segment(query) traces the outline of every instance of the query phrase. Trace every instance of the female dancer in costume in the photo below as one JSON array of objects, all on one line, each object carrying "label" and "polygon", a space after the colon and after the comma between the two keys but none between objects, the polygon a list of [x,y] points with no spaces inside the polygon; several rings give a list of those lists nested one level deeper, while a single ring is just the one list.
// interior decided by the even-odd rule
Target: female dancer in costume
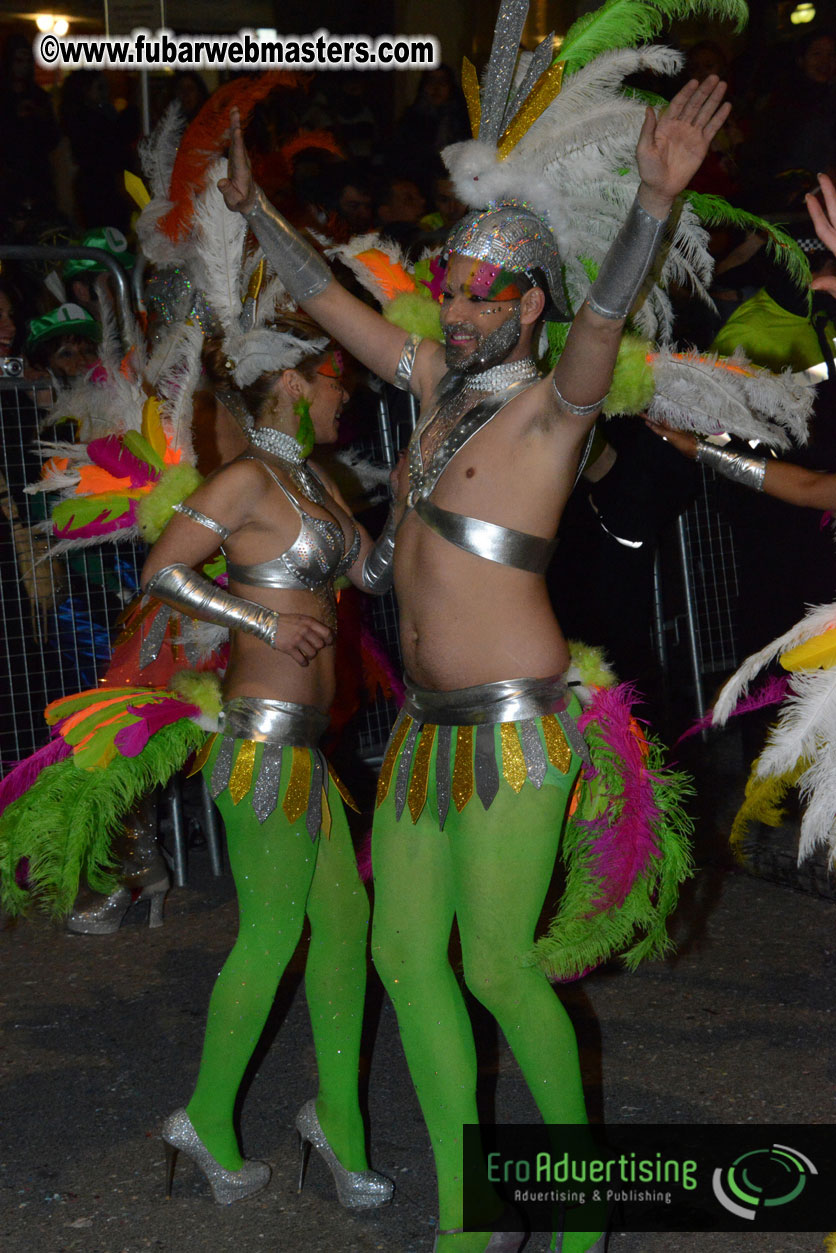
[{"label": "female dancer in costume", "polygon": [[[233,1107],[243,1074],[264,1026],[280,978],[298,942],[306,913],[312,930],[305,982],[319,1070],[319,1095],[302,1108],[296,1122],[303,1146],[302,1171],[311,1143],[331,1169],[340,1202],[350,1208],[377,1206],[391,1199],[392,1183],[367,1168],[364,1128],[357,1097],[359,1054],[365,985],[368,901],[358,873],[338,785],[317,747],[334,695],[335,578],[345,573],[356,582],[369,539],[355,524],[339,494],[305,462],[313,442],[333,443],[346,394],[338,351],[310,354],[291,369],[261,376],[251,387],[220,396],[233,411],[246,405],[255,419],[248,450],[203,483],[180,507],[150,554],[143,572],[144,589],[190,616],[226,625],[232,632],[219,734],[209,737],[197,758],[226,823],[229,857],[239,901],[239,935],[213,989],[197,1086],[187,1107],[172,1114],[164,1124],[169,1192],[177,1152],[186,1152],[206,1175],[217,1203],[228,1204],[264,1188],[271,1174],[267,1163],[242,1160],[233,1126]],[[228,560],[229,591],[222,590],[194,571],[221,543]],[[219,349],[219,373],[232,369]]]}]

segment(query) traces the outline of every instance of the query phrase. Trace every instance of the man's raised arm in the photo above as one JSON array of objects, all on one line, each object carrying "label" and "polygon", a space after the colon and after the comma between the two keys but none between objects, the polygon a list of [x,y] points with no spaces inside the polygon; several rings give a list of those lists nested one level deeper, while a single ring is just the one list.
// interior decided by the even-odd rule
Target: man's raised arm
[{"label": "man's raised arm", "polygon": [[233,109],[231,115],[231,134],[227,177],[219,181],[218,186],[228,208],[246,217],[265,255],[291,297],[351,354],[386,381],[395,382],[399,362],[407,340],[407,333],[392,325],[339,284],[320,254],[267,200],[255,184],[241,130],[239,110]]},{"label": "man's raised arm", "polygon": [[657,254],[667,219],[677,197],[688,185],[704,159],[712,140],[728,115],[731,105],[721,103],[727,86],[714,75],[699,83],[693,79],[677,94],[657,119],[654,109],[648,107],[637,147],[637,157],[641,183],[626,221],[616,237],[576,317],[553,375],[554,401],[557,409],[592,421],[600,409],[609,388],[623,326]]}]

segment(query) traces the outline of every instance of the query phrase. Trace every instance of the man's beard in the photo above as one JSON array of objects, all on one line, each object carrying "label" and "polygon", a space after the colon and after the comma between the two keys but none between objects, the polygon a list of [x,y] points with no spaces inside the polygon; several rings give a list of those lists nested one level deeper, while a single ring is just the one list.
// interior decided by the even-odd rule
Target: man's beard
[{"label": "man's beard", "polygon": [[[518,344],[521,333],[520,307],[516,304],[511,316],[499,328],[483,336],[473,324],[463,323],[452,324],[445,327],[445,358],[448,369],[458,374],[480,372],[503,362]],[[450,341],[453,334],[464,334],[476,340],[476,346],[468,353],[464,353]]]}]

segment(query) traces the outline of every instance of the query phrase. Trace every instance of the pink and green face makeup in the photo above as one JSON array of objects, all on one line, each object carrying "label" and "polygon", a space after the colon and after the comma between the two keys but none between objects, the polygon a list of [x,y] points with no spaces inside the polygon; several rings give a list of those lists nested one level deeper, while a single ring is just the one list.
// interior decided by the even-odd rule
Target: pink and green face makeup
[{"label": "pink and green face makeup", "polygon": [[515,275],[504,269],[487,261],[473,259],[469,272],[463,280],[461,288],[463,294],[476,299],[491,301],[520,300],[524,291],[520,286]]},{"label": "pink and green face makeup", "polygon": [[345,363],[342,351],[338,348],[328,353],[326,360],[317,368],[317,373],[324,376],[332,379],[341,380],[345,373]]}]

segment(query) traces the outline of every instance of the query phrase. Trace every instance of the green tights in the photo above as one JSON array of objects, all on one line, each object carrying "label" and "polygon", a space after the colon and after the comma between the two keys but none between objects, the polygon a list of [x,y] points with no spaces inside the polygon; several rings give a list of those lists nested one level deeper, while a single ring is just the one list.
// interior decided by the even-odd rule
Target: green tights
[{"label": "green tights", "polygon": [[[238,896],[239,928],[237,940],[219,975],[212,992],[198,1081],[186,1112],[210,1153],[228,1170],[241,1169],[242,1159],[233,1126],[233,1108],[240,1083],[273,1003],[278,984],[300,938],[306,913],[312,930],[304,979],[319,1073],[317,1111],[324,1132],[341,1163],[349,1170],[367,1169],[364,1128],[357,1097],[360,1041],[365,990],[368,898],[359,876],[344,810],[335,786],[327,793],[332,819],[330,837],[322,833],[312,842],[302,819],[289,824],[281,808],[287,777],[283,777],[276,811],[260,825],[247,795],[236,807],[226,790],[217,801],[226,826],[229,858]],[[203,769],[208,782],[217,751],[215,747]],[[284,774],[288,774],[290,753],[285,753]]]},{"label": "green tights", "polygon": [[[397,821],[393,787],[376,813],[373,846],[375,893],[372,952],[375,963],[396,1011],[404,1050],[431,1140],[438,1181],[440,1229],[462,1227],[462,1125],[478,1122],[476,1100],[477,1063],[472,1028],[463,995],[447,955],[454,916],[459,928],[465,981],[472,994],[496,1017],[545,1122],[586,1123],[586,1113],[574,1027],[554,990],[538,970],[519,965],[530,946],[554,868],[565,810],[580,763],[575,756],[566,776],[551,767],[541,790],[526,781],[518,794],[503,783],[487,812],[475,795],[460,813],[451,805],[443,833],[429,804],[413,827],[407,807]],[[488,1234],[467,1233],[439,1238],[438,1253],[482,1253]],[[565,1253],[579,1253],[593,1243],[599,1233],[565,1233]],[[430,796],[434,795],[435,763],[430,767]]]}]

